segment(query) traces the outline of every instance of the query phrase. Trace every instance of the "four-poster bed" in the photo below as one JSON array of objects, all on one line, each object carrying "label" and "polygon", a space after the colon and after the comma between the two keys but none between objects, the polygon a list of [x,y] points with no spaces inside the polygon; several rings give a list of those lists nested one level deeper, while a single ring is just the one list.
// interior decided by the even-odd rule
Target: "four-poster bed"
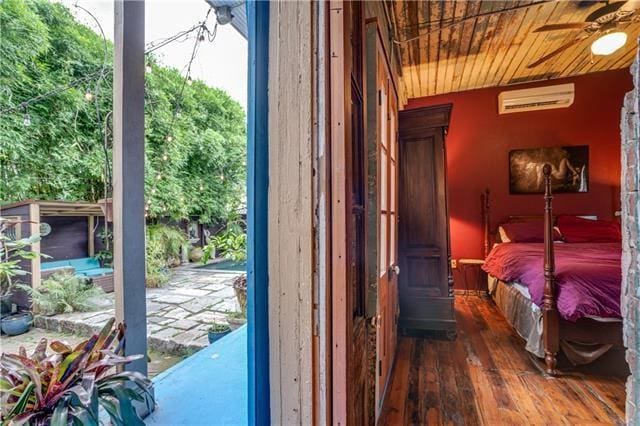
[{"label": "four-poster bed", "polygon": [[557,359],[561,349],[570,360],[580,359],[579,363],[589,363],[612,348],[622,347],[622,327],[619,302],[620,286],[620,243],[553,244],[558,239],[553,214],[551,179],[551,166],[544,165],[544,216],[511,216],[501,225],[538,221],[543,227],[542,239],[531,243],[493,244],[495,232],[491,230],[489,191],[483,193],[481,199],[482,208],[483,246],[486,262],[483,268],[489,275],[491,294],[509,322],[527,342],[527,350],[544,359],[546,372],[551,375],[557,374]]}]

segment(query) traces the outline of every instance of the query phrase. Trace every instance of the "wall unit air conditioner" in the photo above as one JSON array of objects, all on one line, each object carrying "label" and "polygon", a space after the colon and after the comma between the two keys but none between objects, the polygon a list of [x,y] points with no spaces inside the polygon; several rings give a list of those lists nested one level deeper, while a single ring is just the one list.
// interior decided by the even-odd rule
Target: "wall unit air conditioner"
[{"label": "wall unit air conditioner", "polygon": [[574,101],[575,88],[573,83],[565,84],[509,91],[501,92],[498,97],[499,105],[499,114],[503,114],[519,112],[531,111],[569,107]]}]

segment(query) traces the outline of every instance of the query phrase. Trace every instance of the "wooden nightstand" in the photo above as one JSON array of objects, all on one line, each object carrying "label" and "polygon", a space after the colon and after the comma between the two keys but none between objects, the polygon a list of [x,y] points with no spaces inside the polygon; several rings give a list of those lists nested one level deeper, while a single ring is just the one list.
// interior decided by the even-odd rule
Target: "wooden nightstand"
[{"label": "wooden nightstand", "polygon": [[466,259],[458,259],[457,263],[460,272],[459,276],[464,287],[464,294],[486,295],[488,290],[487,285],[487,277],[485,272],[480,268],[484,263],[484,259]]}]

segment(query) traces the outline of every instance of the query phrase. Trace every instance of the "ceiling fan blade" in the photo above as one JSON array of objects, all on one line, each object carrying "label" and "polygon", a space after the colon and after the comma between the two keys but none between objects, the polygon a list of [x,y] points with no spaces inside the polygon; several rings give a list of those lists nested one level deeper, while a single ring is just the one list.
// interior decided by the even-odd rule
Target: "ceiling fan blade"
[{"label": "ceiling fan blade", "polygon": [[533,68],[545,62],[558,54],[580,42],[584,40],[590,36],[582,36],[584,37],[579,37],[563,45],[546,55],[542,57],[536,61],[528,65],[527,68]]},{"label": "ceiling fan blade", "polygon": [[576,22],[572,23],[565,23],[551,24],[545,25],[535,29],[533,32],[535,33],[539,32],[550,31],[570,29],[581,29],[585,28],[586,24],[585,22]]},{"label": "ceiling fan blade", "polygon": [[629,0],[617,10],[624,11],[634,11],[638,9],[640,9],[640,0]]}]

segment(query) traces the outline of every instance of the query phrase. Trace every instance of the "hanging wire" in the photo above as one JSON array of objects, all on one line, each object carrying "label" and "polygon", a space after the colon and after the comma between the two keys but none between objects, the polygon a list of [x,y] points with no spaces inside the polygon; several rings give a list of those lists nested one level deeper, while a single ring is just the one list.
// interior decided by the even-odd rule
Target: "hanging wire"
[{"label": "hanging wire", "polygon": [[[82,77],[74,79],[67,83],[58,87],[29,99],[0,110],[0,116],[23,109],[30,105],[47,99],[96,79],[101,80],[113,72],[106,59],[103,68],[95,72],[90,73]],[[145,56],[173,42],[183,42],[188,39],[188,35],[196,31],[202,31],[204,22],[201,22],[186,30],[181,31],[173,36],[160,39],[151,42],[146,45],[145,52]],[[89,13],[96,22],[102,35],[105,46],[108,46],[103,30],[95,16],[77,4],[75,6]],[[204,31],[210,37],[212,33],[205,26]],[[207,18],[212,9],[211,7],[207,13]],[[108,48],[106,48],[105,56],[108,54]],[[215,33],[212,37],[215,38]]]},{"label": "hanging wire", "polygon": [[[209,30],[206,24],[211,12],[214,8],[209,8],[202,22],[198,24],[197,31],[190,58],[183,70],[187,69],[176,99],[176,103],[174,108],[169,126],[170,132],[173,131],[176,120],[180,113],[181,106],[184,95],[185,87],[192,84],[191,70],[199,49],[201,43],[207,40],[211,43],[216,39],[218,23],[215,24],[213,30]],[[157,187],[162,178],[166,166],[170,158],[168,152],[169,145],[174,139],[174,135],[170,133],[165,136],[165,147],[160,158],[161,159],[156,175],[152,181],[152,186],[149,194],[154,195],[157,191]],[[148,215],[151,205],[151,198],[145,204],[145,215]]]},{"label": "hanging wire", "polygon": [[[103,151],[105,158],[104,181],[104,199],[107,199],[112,187],[112,177],[108,143],[112,130],[109,126],[109,120],[112,116],[112,111],[108,112],[104,118],[104,124],[101,116],[100,107],[101,84],[113,70],[108,63],[108,43],[103,29],[96,16],[76,2],[74,6],[88,14],[96,24],[103,40],[104,53],[102,66],[99,70],[83,77],[72,80],[68,83],[7,108],[0,110],[0,116],[19,110],[24,110],[24,122],[26,127],[31,124],[31,119],[28,113],[28,107],[33,104],[47,99],[69,90],[94,81],[94,93],[87,91],[84,95],[91,94],[91,99],[86,100],[94,102],[98,127],[103,140]],[[207,11],[203,21],[187,29],[168,37],[155,40],[147,44],[145,48],[145,56],[175,42],[185,42],[190,38],[190,34],[197,32],[189,61],[185,67],[186,72],[178,93],[170,124],[172,130],[179,115],[186,85],[192,85],[191,71],[201,43],[205,41],[212,43],[216,40],[218,24],[211,30],[205,25],[213,9],[211,6]],[[156,193],[157,185],[163,175],[164,168],[159,166],[159,170],[153,182],[151,193]],[[166,164],[169,159],[166,147],[162,155],[162,164]],[[165,143],[171,143],[174,135],[166,135]],[[145,215],[151,203],[149,199],[145,207]]]}]

